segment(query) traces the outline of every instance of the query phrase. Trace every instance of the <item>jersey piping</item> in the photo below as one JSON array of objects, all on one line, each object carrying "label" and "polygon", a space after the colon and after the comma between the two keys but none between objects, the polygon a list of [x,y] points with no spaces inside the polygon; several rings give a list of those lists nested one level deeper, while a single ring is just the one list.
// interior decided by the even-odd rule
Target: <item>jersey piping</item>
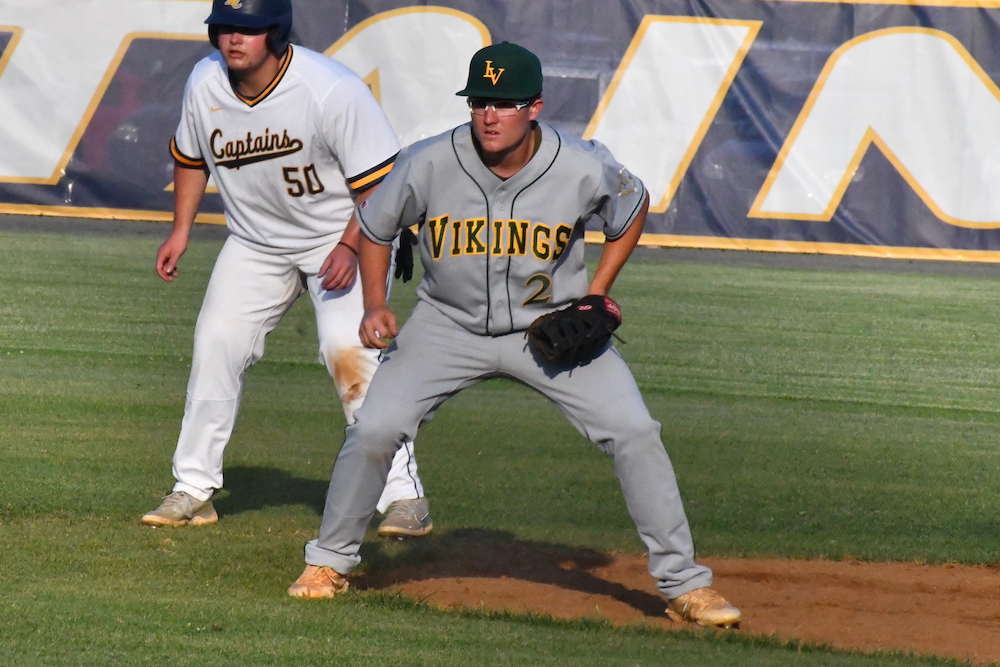
[{"label": "jersey piping", "polygon": [[[482,187],[473,175],[468,171],[463,163],[456,144],[456,135],[459,129],[465,126],[460,126],[451,131],[451,146],[457,162],[462,170],[476,186],[482,195],[486,206],[486,217],[487,221],[492,220],[492,217],[489,199]],[[492,335],[490,327],[492,308],[492,296],[490,286],[489,274],[490,264],[490,256],[488,252],[486,256],[485,269],[486,300],[485,329],[488,335]],[[489,225],[487,225],[487,232],[489,235]]]},{"label": "jersey piping", "polygon": [[614,236],[605,236],[608,240],[613,241],[622,237],[631,227],[634,222],[638,212],[647,198],[648,196],[644,184],[642,184],[642,197],[639,198],[637,203],[630,214],[628,224],[624,225],[622,230]]},{"label": "jersey piping", "polygon": [[[539,181],[552,167],[555,163],[561,151],[562,145],[562,138],[560,134],[556,132],[557,145],[553,156],[549,164],[534,180],[527,184],[516,193],[511,200],[510,215],[511,219],[516,219],[515,209],[517,198],[529,188]],[[512,323],[514,319],[513,302],[510,292],[510,286],[511,282],[510,278],[512,262],[512,259],[508,254],[505,284],[507,293],[508,314]]]},{"label": "jersey piping", "polygon": [[287,55],[284,59],[283,63],[276,74],[274,78],[260,94],[253,98],[249,98],[241,94],[238,90],[231,73],[229,77],[233,92],[235,96],[250,107],[253,107],[265,99],[277,86],[287,71],[291,63],[294,54],[292,45],[289,45]]}]

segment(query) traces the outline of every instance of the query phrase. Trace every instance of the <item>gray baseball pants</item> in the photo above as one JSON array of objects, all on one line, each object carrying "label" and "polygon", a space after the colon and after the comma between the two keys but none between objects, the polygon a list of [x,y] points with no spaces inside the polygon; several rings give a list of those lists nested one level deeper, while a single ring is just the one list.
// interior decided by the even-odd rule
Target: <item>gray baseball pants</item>
[{"label": "gray baseball pants", "polygon": [[521,382],[549,398],[582,434],[611,457],[629,512],[649,553],[649,570],[661,592],[668,600],[712,583],[711,570],[694,562],[694,547],[672,465],[659,437],[660,425],[650,415],[628,366],[612,346],[589,364],[562,372],[541,365],[528,349],[523,331],[491,338],[469,332],[421,300],[389,349],[373,378],[363,405],[355,413],[356,422],[346,428],[346,441],[336,461],[327,497],[319,538],[305,545],[305,563],[329,567],[345,575],[360,562],[359,549],[385,482],[394,455],[405,441],[413,440],[420,425],[427,422],[446,399],[466,388],[490,378],[507,378]]}]

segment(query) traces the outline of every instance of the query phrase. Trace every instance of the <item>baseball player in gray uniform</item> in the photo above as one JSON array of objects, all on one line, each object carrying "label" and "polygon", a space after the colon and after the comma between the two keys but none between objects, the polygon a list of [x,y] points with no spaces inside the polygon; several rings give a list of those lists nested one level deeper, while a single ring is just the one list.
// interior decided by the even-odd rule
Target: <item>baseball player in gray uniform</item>
[{"label": "baseball player in gray uniform", "polygon": [[[321,359],[331,374],[348,422],[364,399],[380,352],[362,346],[357,329],[363,312],[362,289],[357,278],[358,227],[352,215],[355,202],[366,200],[392,168],[399,147],[396,135],[368,87],[345,66],[321,54],[288,43],[292,22],[291,0],[215,0],[207,22],[210,40],[219,51],[197,63],[187,82],[181,120],[170,146],[175,160],[175,213],[172,233],[159,249],[155,269],[164,281],[173,281],[210,174],[222,195],[230,235],[216,261],[196,327],[193,360],[183,422],[173,461],[175,487],[158,508],[142,516],[142,523],[155,526],[199,525],[218,521],[211,497],[223,485],[223,455],[237,416],[245,371],[263,356],[265,340],[297,298],[307,290],[315,309]],[[388,514],[379,531],[386,535],[423,535],[433,527],[413,454],[412,439],[395,453],[378,509]],[[375,289],[386,295],[388,280],[384,275]]]},{"label": "baseball player in gray uniform", "polygon": [[[381,363],[335,465],[319,536],[305,547],[306,570],[287,592],[294,597],[329,597],[349,586],[345,576],[359,563],[359,548],[395,453],[454,393],[489,378],[508,378],[530,386],[554,402],[575,427],[611,457],[631,515],[649,552],[649,570],[667,601],[669,617],[715,627],[737,627],[742,614],[711,588],[712,571],[695,562],[693,543],[670,460],[659,438],[660,426],[649,414],[630,369],[612,345],[605,345],[591,361],[569,368],[546,362],[527,345],[525,332],[535,319],[591,295],[618,310],[606,295],[641,235],[649,200],[643,184],[618,163],[604,145],[572,138],[536,120],[543,107],[541,66],[536,56],[520,46],[504,42],[481,49],[471,61],[467,87],[457,94],[468,97],[472,122],[403,149],[379,190],[355,209],[363,232],[359,253],[366,309],[359,336],[365,345],[384,350]],[[385,279],[391,263],[391,243],[401,229],[420,224],[419,250],[426,274],[418,288],[418,304],[400,332],[382,289],[371,288]],[[586,223],[600,221],[607,239],[593,277],[588,283],[582,240]]]}]

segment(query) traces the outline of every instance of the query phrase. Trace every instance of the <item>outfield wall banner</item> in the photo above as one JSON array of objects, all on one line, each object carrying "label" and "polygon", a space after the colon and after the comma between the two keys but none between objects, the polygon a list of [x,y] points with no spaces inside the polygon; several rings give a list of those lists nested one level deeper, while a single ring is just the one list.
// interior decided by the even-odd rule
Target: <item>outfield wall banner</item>
[{"label": "outfield wall banner", "polygon": [[[647,186],[653,199],[643,244],[654,245],[991,261],[1000,259],[1000,2],[858,2],[721,0],[456,0],[430,5],[394,0],[294,0],[294,42],[341,59],[369,83],[405,145],[468,120],[468,112],[455,92],[464,86],[469,56],[485,44],[508,40],[536,51],[543,63],[545,103],[542,119],[571,134],[603,141]],[[209,0],[72,0],[55,5],[37,0],[0,0],[0,213],[169,220],[172,203],[172,161],[167,147],[178,121],[184,81],[195,62],[211,52],[203,22],[211,7]],[[221,222],[221,201],[210,187],[200,220]]]}]

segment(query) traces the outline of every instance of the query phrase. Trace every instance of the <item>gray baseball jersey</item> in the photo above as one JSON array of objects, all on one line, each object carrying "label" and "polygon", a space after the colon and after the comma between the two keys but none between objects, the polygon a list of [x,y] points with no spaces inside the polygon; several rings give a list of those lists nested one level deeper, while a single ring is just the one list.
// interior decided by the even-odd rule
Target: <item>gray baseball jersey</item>
[{"label": "gray baseball jersey", "polygon": [[616,161],[608,149],[600,143],[571,137],[539,122],[541,144],[529,163],[510,179],[501,179],[482,163],[473,144],[470,123],[401,150],[394,167],[373,196],[356,210],[363,231],[373,242],[389,245],[402,228],[420,224],[419,245],[425,275],[417,290],[418,296],[473,333],[495,336],[526,329],[537,316],[562,307],[587,293],[588,278],[584,260],[583,236],[586,223],[599,220],[609,240],[623,235],[639,212],[645,196],[644,185]]},{"label": "gray baseball jersey", "polygon": [[622,167],[600,143],[576,140],[540,123],[540,144],[530,161],[508,180],[501,179],[486,167],[474,148],[470,124],[402,150],[393,169],[376,192],[357,209],[363,232],[376,243],[388,244],[401,228],[422,223],[419,239],[425,276],[418,290],[419,302],[385,353],[335,464],[319,537],[306,545],[306,562],[345,574],[360,562],[360,546],[394,454],[454,393],[489,378],[511,378],[548,397],[581,433],[612,457],[630,514],[649,551],[649,569],[663,595],[671,600],[689,591],[711,585],[712,571],[694,561],[694,548],[672,465],[659,437],[660,425],[649,413],[627,364],[611,345],[591,361],[570,370],[541,361],[526,345],[523,332],[538,315],[559,308],[589,290],[582,239],[585,224],[599,219],[608,238],[618,238],[627,231],[641,211],[646,196],[642,183]]}]

